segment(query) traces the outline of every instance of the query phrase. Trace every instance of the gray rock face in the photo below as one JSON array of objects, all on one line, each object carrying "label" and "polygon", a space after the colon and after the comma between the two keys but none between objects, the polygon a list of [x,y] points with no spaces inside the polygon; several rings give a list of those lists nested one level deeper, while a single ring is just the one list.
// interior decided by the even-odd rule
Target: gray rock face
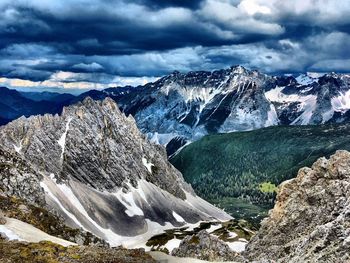
[{"label": "gray rock face", "polygon": [[197,259],[212,261],[233,261],[242,260],[237,253],[233,252],[226,243],[220,240],[216,237],[209,234],[206,230],[202,230],[197,234],[192,236],[188,236],[181,241],[179,248],[175,248],[172,253],[173,256],[182,257],[199,258]]},{"label": "gray rock face", "polygon": [[[108,241],[113,245],[135,246],[134,242],[149,238],[163,229],[216,218],[221,220],[230,219],[230,216],[196,196],[190,186],[184,182],[182,176],[167,160],[165,149],[161,146],[150,143],[139,131],[133,118],[123,115],[114,101],[108,98],[102,101],[95,101],[87,97],[82,103],[65,108],[61,116],[57,115],[34,116],[27,119],[21,118],[5,126],[0,129],[0,142],[6,150],[18,154],[36,170],[44,175],[34,187],[45,190],[45,199],[48,206],[58,212],[70,226],[83,228]],[[139,238],[131,238],[135,236],[142,236]]]},{"label": "gray rock face", "polygon": [[348,262],[350,257],[350,153],[345,151],[339,151],[329,159],[321,158],[310,168],[304,168],[300,170],[296,178],[281,184],[274,209],[270,211],[269,217],[263,221],[261,228],[248,244],[245,256],[251,260],[276,260],[280,262]]},{"label": "gray rock face", "polygon": [[6,218],[5,218],[3,213],[0,209],[0,225],[2,225],[6,223]]},{"label": "gray rock face", "polygon": [[[135,187],[137,180],[144,178],[178,197],[185,198],[183,187],[190,191],[191,188],[184,183],[179,172],[172,167],[166,160],[164,150],[160,152],[159,147],[149,144],[138,130],[132,117],[128,118],[121,114],[114,101],[108,98],[100,103],[88,98],[81,104],[67,108],[66,107],[61,117],[57,115],[33,116],[29,120],[22,118],[10,124],[3,128],[0,136],[5,147],[10,150],[17,149],[21,155],[31,162],[37,168],[55,176],[59,181],[64,181],[68,174],[78,181],[85,183],[98,190],[112,190],[123,185],[128,179]],[[145,166],[144,162],[150,162],[150,172]]]},{"label": "gray rock face", "polygon": [[43,189],[40,186],[40,182],[43,178],[41,174],[32,169],[30,165],[19,156],[18,154],[5,151],[0,147],[0,191],[7,195],[11,196],[15,196],[28,201],[29,203],[43,205],[45,204],[45,197]]}]

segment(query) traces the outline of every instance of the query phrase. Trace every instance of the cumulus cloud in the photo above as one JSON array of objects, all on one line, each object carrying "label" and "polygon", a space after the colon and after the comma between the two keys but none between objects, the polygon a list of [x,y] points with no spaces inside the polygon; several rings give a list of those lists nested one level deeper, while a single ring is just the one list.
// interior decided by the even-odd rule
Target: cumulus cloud
[{"label": "cumulus cloud", "polygon": [[82,63],[76,64],[72,66],[73,69],[85,71],[89,72],[96,72],[101,71],[105,68],[99,64],[95,62],[91,62],[93,63]]}]

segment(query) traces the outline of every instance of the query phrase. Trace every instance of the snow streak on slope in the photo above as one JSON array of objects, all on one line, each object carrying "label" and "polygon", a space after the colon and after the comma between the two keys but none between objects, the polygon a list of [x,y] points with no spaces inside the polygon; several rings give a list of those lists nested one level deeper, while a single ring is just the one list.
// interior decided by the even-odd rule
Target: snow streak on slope
[{"label": "snow streak on slope", "polygon": [[62,149],[61,156],[61,160],[63,157],[65,148],[66,138],[69,128],[70,123],[72,120],[72,118],[69,118],[66,124],[65,130],[61,137],[58,141],[58,143],[61,147]]},{"label": "snow streak on slope", "polygon": [[20,143],[19,146],[14,145],[16,144],[13,145],[15,150],[17,153],[21,153],[22,147],[22,143]]},{"label": "snow streak on slope", "polygon": [[342,112],[346,111],[350,109],[350,90],[349,90],[345,92],[340,94],[339,96],[332,98],[331,103],[334,111],[338,111]]},{"label": "snow streak on slope", "polygon": [[302,101],[301,100],[300,109],[303,113],[296,119],[290,124],[294,125],[306,125],[311,123],[311,121],[310,121],[316,108],[317,104],[317,97],[315,96],[309,95],[311,96],[307,96],[308,98]]},{"label": "snow streak on slope", "polygon": [[270,109],[267,114],[267,119],[264,125],[266,127],[270,126],[277,125],[279,121],[278,122],[278,118],[276,110],[274,106],[274,105],[271,104],[270,107]]},{"label": "snow streak on slope", "polygon": [[[125,212],[128,216],[132,217],[136,215],[140,216],[144,216],[144,214],[142,210],[139,206],[136,205],[132,192],[123,193],[123,189],[120,189],[115,195],[118,199],[125,207],[126,208]],[[131,190],[132,188],[131,184],[128,184],[128,186]]]},{"label": "snow streak on slope", "polygon": [[148,172],[152,174],[152,166],[153,166],[155,165],[149,162],[148,161],[147,159],[143,157],[142,160],[143,165],[145,166],[148,171]]},{"label": "snow streak on slope", "polygon": [[[72,219],[75,224],[79,227],[85,230],[87,230],[79,221],[76,217],[76,216],[66,209],[62,203],[59,200],[51,191],[49,186],[48,185],[53,183],[48,180],[49,179],[44,179],[44,181],[40,182],[40,186],[44,189],[45,193],[46,194],[48,198],[50,198],[57,204],[64,214],[65,214],[71,219]],[[54,182],[55,184],[57,183],[55,182]]]},{"label": "snow streak on slope", "polygon": [[172,213],[174,218],[175,218],[177,222],[182,223],[186,222],[185,221],[182,217],[175,212],[173,211]]},{"label": "snow streak on slope", "polygon": [[305,125],[310,124],[312,117],[317,105],[317,95],[307,95],[291,94],[287,94],[283,93],[284,87],[277,87],[277,88],[270,90],[264,94],[269,101],[276,103],[279,103],[288,105],[288,103],[298,103],[298,111],[301,114],[290,124],[295,125]]}]

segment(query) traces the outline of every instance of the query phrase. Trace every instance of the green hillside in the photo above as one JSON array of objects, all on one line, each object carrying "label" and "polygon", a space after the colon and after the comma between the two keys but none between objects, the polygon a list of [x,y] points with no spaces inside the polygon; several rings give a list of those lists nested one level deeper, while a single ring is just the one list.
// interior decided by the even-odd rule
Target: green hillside
[{"label": "green hillside", "polygon": [[[252,217],[256,215],[259,208],[267,208],[272,206],[275,194],[275,187],[283,181],[295,177],[299,168],[310,165],[318,158],[322,156],[329,156],[339,149],[350,150],[350,125],[323,125],[321,126],[276,126],[248,132],[238,132],[226,134],[209,135],[187,146],[171,159],[174,166],[182,172],[187,182],[191,183],[195,190],[200,196],[225,208],[235,216],[243,211],[247,216]],[[247,207],[242,210],[236,208],[242,206]],[[236,200],[244,200],[241,205]]]}]

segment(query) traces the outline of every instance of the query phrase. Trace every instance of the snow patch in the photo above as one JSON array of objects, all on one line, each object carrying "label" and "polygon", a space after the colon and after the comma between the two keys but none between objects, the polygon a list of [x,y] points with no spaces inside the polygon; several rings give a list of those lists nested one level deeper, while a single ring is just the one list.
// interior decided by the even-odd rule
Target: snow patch
[{"label": "snow patch", "polygon": [[286,103],[299,102],[299,111],[302,112],[301,115],[292,122],[292,125],[297,125],[295,124],[304,125],[310,124],[310,121],[315,110],[317,105],[317,96],[313,95],[308,95],[288,94],[284,94],[282,90],[286,87],[276,87],[275,89],[269,90],[269,91],[265,93],[266,98],[271,102]]},{"label": "snow patch", "polygon": [[149,162],[148,161],[147,159],[143,157],[142,160],[143,165],[145,166],[148,171],[148,172],[152,174],[152,166],[154,166],[154,164]]},{"label": "snow patch", "polygon": [[325,123],[333,117],[334,113],[334,109],[331,109],[327,111],[322,113],[322,121],[323,125]]},{"label": "snow patch", "polygon": [[7,218],[7,221],[5,225],[5,228],[10,231],[12,231],[7,233],[12,233],[10,238],[15,238],[23,241],[32,242],[50,241],[54,243],[59,244],[66,247],[69,246],[75,245],[77,244],[55,237],[50,235],[29,224],[13,218]]},{"label": "snow patch", "polygon": [[304,96],[306,95],[291,94],[287,94],[283,93],[283,90],[286,88],[284,87],[277,87],[275,88],[270,90],[266,92],[265,93],[265,97],[271,102],[287,103],[290,102],[304,102],[308,100],[312,97],[316,97],[311,95]]},{"label": "snow patch", "polygon": [[277,125],[279,121],[278,122],[278,118],[276,110],[273,104],[270,104],[270,109],[267,114],[267,119],[265,123],[265,127]]},{"label": "snow patch", "polygon": [[331,99],[332,109],[333,107],[334,111],[344,112],[350,109],[350,90],[347,91],[343,93],[340,93],[340,95]]},{"label": "snow patch", "polygon": [[68,119],[68,120],[66,124],[65,131],[62,135],[60,139],[58,140],[58,144],[61,146],[62,150],[61,154],[61,158],[62,160],[65,148],[66,138],[69,128],[70,122],[72,121],[72,117],[71,117],[69,118]]},{"label": "snow patch", "polygon": [[174,218],[175,218],[177,222],[182,223],[186,221],[179,215],[175,212],[173,210],[172,214]]},{"label": "snow patch", "polygon": [[115,195],[118,199],[126,208],[125,212],[128,216],[132,217],[136,215],[137,216],[144,216],[142,209],[137,206],[134,199],[133,192],[123,193],[123,189],[120,189]]},{"label": "snow patch", "polygon": [[233,232],[229,232],[229,238],[236,238],[238,236],[237,233]]},{"label": "snow patch", "polygon": [[244,251],[246,246],[248,242],[247,241],[243,239],[238,239],[241,241],[228,242],[226,243],[230,248],[232,250],[235,252],[240,253]]},{"label": "snow patch", "polygon": [[169,251],[170,255],[173,250],[174,249],[179,247],[181,242],[181,240],[176,238],[170,240],[163,246],[161,247],[167,248],[167,250]]},{"label": "snow patch", "polygon": [[316,109],[317,103],[317,96],[309,95],[307,100],[303,101],[300,105],[301,110],[303,113],[296,119],[290,124],[295,125],[299,125],[297,124],[303,125],[307,125],[311,123],[311,119],[313,114]]},{"label": "snow patch", "polygon": [[17,146],[14,144],[13,143],[14,148],[17,153],[20,153],[22,149],[22,142],[20,142],[19,146]]},{"label": "snow patch", "polygon": [[11,230],[9,229],[4,225],[0,225],[0,233],[4,235],[9,239],[7,240],[13,241],[11,240],[25,241],[22,239]]},{"label": "snow patch", "polygon": [[217,230],[223,227],[221,226],[223,225],[217,224],[219,225],[211,225],[209,229],[207,229],[205,230],[209,233],[212,233]]},{"label": "snow patch", "polygon": [[303,85],[309,85],[317,81],[319,79],[315,78],[312,78],[309,74],[305,75],[307,74],[303,74],[299,75],[296,79],[296,82],[297,80],[298,84]]}]

